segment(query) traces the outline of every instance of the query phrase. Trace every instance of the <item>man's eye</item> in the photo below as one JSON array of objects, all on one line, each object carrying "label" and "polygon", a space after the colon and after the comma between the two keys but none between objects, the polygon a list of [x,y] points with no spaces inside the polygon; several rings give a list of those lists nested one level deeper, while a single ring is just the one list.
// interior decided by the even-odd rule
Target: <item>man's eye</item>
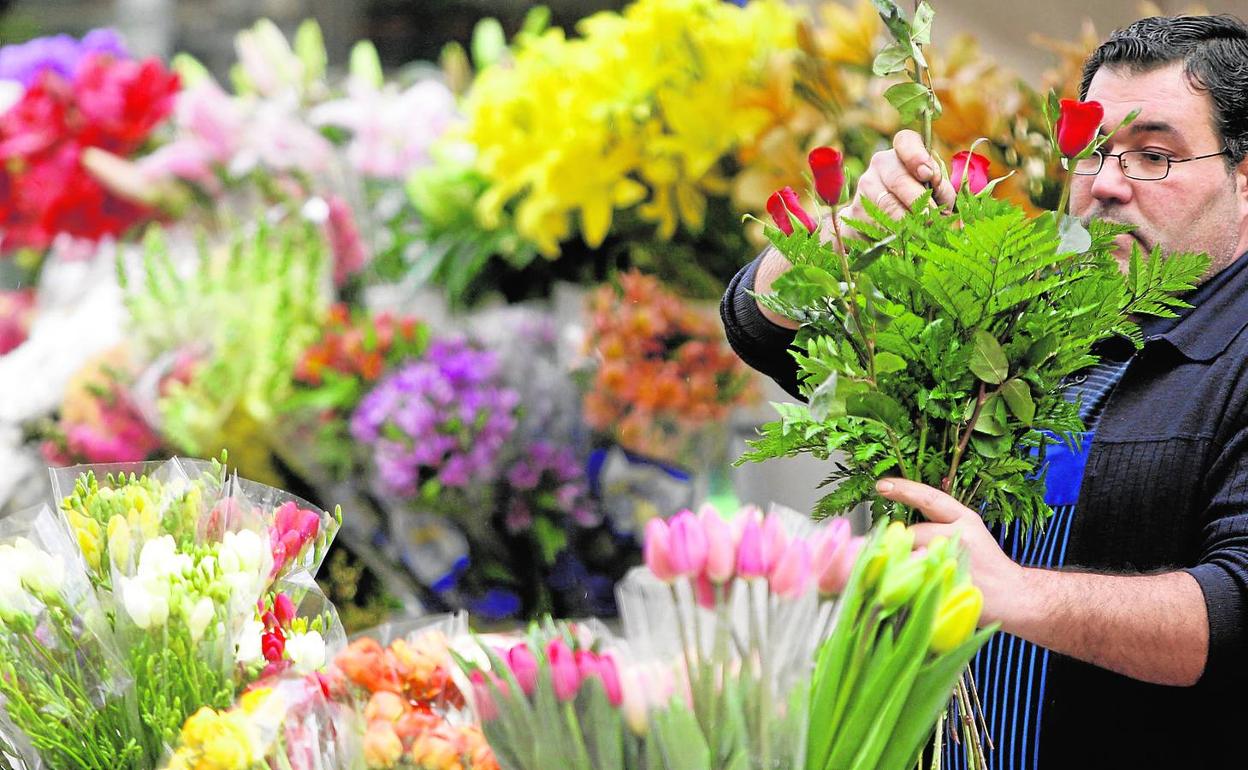
[{"label": "man's eye", "polygon": [[1138,156],[1143,162],[1154,164],[1163,164],[1167,162],[1167,156],[1159,152],[1145,151],[1141,151]]}]

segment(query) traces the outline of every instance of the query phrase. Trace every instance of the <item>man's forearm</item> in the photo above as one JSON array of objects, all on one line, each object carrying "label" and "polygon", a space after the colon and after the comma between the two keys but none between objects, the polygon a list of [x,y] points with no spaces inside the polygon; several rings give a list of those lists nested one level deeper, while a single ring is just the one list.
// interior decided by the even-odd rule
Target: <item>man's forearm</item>
[{"label": "man's forearm", "polygon": [[1034,569],[1023,569],[1022,583],[1011,609],[1001,618],[1002,629],[1043,647],[1146,682],[1185,687],[1198,681],[1205,667],[1208,651],[1209,627],[1205,600],[1198,582],[1185,571],[1143,576],[1122,576]]}]

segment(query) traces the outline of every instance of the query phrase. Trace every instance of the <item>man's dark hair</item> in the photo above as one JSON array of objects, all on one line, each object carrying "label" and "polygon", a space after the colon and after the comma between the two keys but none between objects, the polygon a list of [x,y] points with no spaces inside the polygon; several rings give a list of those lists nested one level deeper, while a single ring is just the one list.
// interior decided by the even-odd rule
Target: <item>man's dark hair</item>
[{"label": "man's dark hair", "polygon": [[1209,93],[1214,107],[1215,130],[1223,140],[1229,156],[1227,166],[1237,165],[1248,153],[1248,25],[1234,16],[1223,14],[1201,16],[1151,17],[1142,19],[1116,31],[1089,56],[1084,65],[1080,92],[1081,98],[1086,98],[1092,78],[1102,66],[1124,67],[1133,72],[1144,72],[1181,61],[1186,75],[1194,87]]}]

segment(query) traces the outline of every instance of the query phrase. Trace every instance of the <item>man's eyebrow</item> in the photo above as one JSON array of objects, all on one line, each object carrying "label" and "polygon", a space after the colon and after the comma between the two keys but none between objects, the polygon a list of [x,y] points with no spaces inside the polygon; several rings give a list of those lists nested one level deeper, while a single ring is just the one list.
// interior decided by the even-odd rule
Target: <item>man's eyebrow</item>
[{"label": "man's eyebrow", "polygon": [[1175,127],[1164,121],[1157,121],[1137,121],[1130,124],[1127,128],[1127,132],[1133,135],[1148,133],[1159,133],[1173,135],[1178,135],[1179,133]]}]

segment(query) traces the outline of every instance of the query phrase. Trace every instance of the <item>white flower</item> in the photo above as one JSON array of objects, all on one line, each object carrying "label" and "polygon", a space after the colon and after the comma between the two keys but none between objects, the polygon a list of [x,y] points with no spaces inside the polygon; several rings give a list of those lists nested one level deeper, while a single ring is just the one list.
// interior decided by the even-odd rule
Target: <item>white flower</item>
[{"label": "white flower", "polygon": [[238,638],[236,649],[236,661],[241,664],[248,665],[259,662],[262,658],[261,638],[265,628],[263,622],[253,619],[247,621]]},{"label": "white flower", "polygon": [[324,666],[326,659],[326,647],[323,639],[319,632],[311,631],[301,634],[293,634],[288,637],[285,644],[285,653],[290,659],[296,672],[302,674],[314,672]]},{"label": "white flower", "polygon": [[136,574],[141,578],[156,579],[183,575],[189,572],[193,563],[189,556],[178,552],[173,536],[166,534],[145,543],[142,549]]},{"label": "white flower", "polygon": [[223,537],[222,548],[219,554],[219,562],[223,572],[257,573],[264,560],[265,546],[259,535],[249,529],[238,532],[226,532]]},{"label": "white flower", "polygon": [[29,615],[34,613],[35,608],[21,582],[19,575],[15,570],[6,567],[0,569],[0,616]]},{"label": "white flower", "polygon": [[203,597],[196,604],[188,616],[188,624],[193,642],[197,642],[201,640],[208,625],[214,617],[214,606],[212,600],[207,597]]},{"label": "white flower", "polygon": [[61,555],[49,553],[39,548],[26,537],[15,538],[12,553],[0,557],[6,561],[11,555],[21,580],[30,591],[46,601],[51,601],[60,591],[65,581],[65,564]]},{"label": "white flower", "polygon": [[142,578],[119,578],[121,583],[121,602],[130,618],[140,629],[160,628],[168,618],[168,583],[158,582]]}]

